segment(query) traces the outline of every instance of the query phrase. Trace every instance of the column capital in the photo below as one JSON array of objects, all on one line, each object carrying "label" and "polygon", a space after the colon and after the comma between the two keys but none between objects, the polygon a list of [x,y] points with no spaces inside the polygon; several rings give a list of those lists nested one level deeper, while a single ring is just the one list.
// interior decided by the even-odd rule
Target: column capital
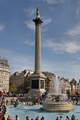
[{"label": "column capital", "polygon": [[43,23],[43,21],[40,17],[39,10],[39,8],[37,8],[36,13],[36,18],[32,20],[34,21],[32,22],[35,22],[35,25]]}]

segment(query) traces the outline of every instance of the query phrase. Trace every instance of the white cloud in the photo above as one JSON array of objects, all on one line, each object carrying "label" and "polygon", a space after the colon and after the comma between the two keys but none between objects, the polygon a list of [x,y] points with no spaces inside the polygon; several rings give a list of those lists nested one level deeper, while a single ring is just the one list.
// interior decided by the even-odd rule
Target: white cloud
[{"label": "white cloud", "polygon": [[75,52],[80,52],[80,45],[77,43],[69,41],[68,42],[64,42],[64,41],[60,43],[57,43],[52,40],[48,39],[50,40],[44,40],[43,44],[42,44],[44,47],[49,49],[55,52],[61,53],[65,53],[66,52],[70,54],[77,53]]},{"label": "white cloud", "polygon": [[6,25],[0,25],[0,32],[4,30],[5,26]]},{"label": "white cloud", "polygon": [[25,21],[24,23],[29,29],[34,30],[35,28],[35,23],[34,25],[33,21]]},{"label": "white cloud", "polygon": [[42,26],[46,25],[52,22],[52,19],[50,18],[46,18],[48,19],[43,19],[43,23]]},{"label": "white cloud", "polygon": [[53,4],[64,3],[72,0],[41,0],[48,3],[49,4]]},{"label": "white cloud", "polygon": [[24,43],[30,45],[30,46],[34,46],[35,42],[36,41],[31,41],[25,40]]},{"label": "white cloud", "polygon": [[65,51],[69,53],[75,53],[80,51],[80,45],[77,44],[72,42],[67,42],[65,45]]},{"label": "white cloud", "polygon": [[34,15],[35,11],[35,9],[31,7],[32,8],[27,9],[29,8],[24,8],[24,13],[25,11],[26,15],[30,16]]},{"label": "white cloud", "polygon": [[80,24],[76,26],[69,30],[68,30],[66,34],[71,36],[75,36],[80,35]]}]

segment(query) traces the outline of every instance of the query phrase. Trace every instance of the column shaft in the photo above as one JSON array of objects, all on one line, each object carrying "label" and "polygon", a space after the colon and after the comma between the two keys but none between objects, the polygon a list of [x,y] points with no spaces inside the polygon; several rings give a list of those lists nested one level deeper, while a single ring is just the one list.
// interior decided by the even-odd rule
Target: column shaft
[{"label": "column shaft", "polygon": [[35,73],[40,73],[41,71],[41,24],[40,23],[34,26],[36,27],[35,31]]}]

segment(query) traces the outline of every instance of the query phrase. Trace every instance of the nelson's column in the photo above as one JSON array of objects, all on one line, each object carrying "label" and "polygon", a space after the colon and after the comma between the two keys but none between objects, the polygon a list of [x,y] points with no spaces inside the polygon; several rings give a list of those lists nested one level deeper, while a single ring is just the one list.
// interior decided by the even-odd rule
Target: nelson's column
[{"label": "nelson's column", "polygon": [[41,71],[41,23],[43,23],[43,21],[40,17],[39,10],[37,7],[36,13],[36,17],[37,18],[33,19],[33,21],[35,24],[35,69],[34,73],[30,76],[29,77],[29,78],[31,82],[31,91],[30,89],[29,94],[43,94],[45,91],[45,81],[46,77]]}]

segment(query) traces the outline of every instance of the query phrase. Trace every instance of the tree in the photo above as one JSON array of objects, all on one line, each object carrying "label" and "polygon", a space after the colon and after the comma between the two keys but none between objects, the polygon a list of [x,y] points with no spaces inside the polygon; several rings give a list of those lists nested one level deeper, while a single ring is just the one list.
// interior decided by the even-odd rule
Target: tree
[{"label": "tree", "polygon": [[17,93],[24,93],[24,83],[20,85],[17,90]]},{"label": "tree", "polygon": [[9,91],[12,92],[16,93],[17,89],[14,82],[12,82],[11,84],[10,82]]},{"label": "tree", "polygon": [[27,92],[31,89],[30,85],[29,87],[28,85],[25,90]]}]

